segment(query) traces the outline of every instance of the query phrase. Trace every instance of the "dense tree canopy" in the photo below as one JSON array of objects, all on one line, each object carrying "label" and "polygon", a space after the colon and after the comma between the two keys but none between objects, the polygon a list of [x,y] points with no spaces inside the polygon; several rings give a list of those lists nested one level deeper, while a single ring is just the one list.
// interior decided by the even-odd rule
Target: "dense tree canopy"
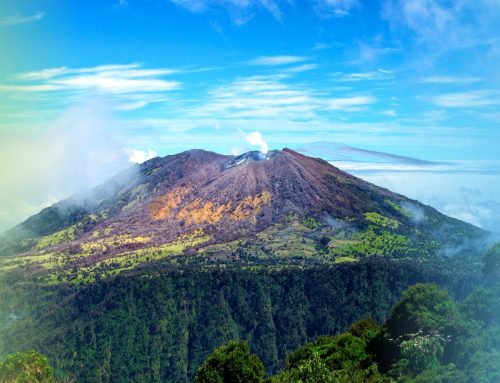
[{"label": "dense tree canopy", "polygon": [[32,350],[33,351],[22,352],[18,352],[12,355],[7,356],[0,364],[0,383],[54,383],[54,373],[53,368],[49,365],[48,360],[44,355]]},{"label": "dense tree canopy", "polygon": [[484,253],[482,258],[483,262],[483,271],[486,275],[495,276],[500,276],[500,243],[496,243],[496,244],[492,246]]},{"label": "dense tree canopy", "polygon": [[260,383],[264,381],[265,375],[265,369],[263,363],[257,355],[251,354],[247,343],[240,341],[232,341],[225,345],[219,347],[205,362],[200,368],[197,373],[194,380],[195,383],[222,383],[226,382],[241,383]]},{"label": "dense tree canopy", "polygon": [[[288,356],[285,368],[277,374],[267,379],[269,383],[456,383],[494,383],[500,381],[500,329],[500,317],[497,310],[500,305],[500,288],[493,286],[475,291],[462,303],[456,302],[443,290],[432,284],[415,284],[404,293],[402,301],[396,305],[390,317],[381,327],[372,320],[358,321],[341,335],[317,337],[316,341],[304,344]],[[215,375],[216,364],[212,363],[210,372]],[[228,383],[233,380],[221,379],[213,382]],[[461,333],[456,332],[457,327],[463,329]],[[207,363],[217,355],[218,349]]]}]

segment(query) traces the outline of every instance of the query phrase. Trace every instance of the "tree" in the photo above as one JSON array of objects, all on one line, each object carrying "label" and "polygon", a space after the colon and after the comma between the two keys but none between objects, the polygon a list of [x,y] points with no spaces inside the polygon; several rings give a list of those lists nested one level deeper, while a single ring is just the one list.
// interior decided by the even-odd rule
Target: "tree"
[{"label": "tree", "polygon": [[411,374],[416,374],[428,370],[432,370],[441,367],[440,358],[444,350],[443,347],[444,340],[438,335],[417,335],[403,341],[399,345],[402,357],[407,361],[406,368]]},{"label": "tree", "polygon": [[438,332],[442,332],[444,327],[448,327],[454,323],[460,315],[457,304],[449,297],[447,292],[432,284],[416,284],[403,293],[403,300],[396,305],[390,318],[385,324],[391,336],[396,337],[417,332],[422,331],[426,334]]},{"label": "tree", "polygon": [[483,272],[485,275],[496,276],[500,276],[500,243],[496,243],[487,250],[485,252],[482,257],[483,267]]},{"label": "tree", "polygon": [[[315,382],[356,383],[379,382],[380,375],[367,349],[370,340],[377,335],[379,328],[373,320],[363,320],[352,325],[347,332],[334,337],[319,336],[316,341],[306,344],[290,355],[284,377],[280,374],[275,382],[285,382],[287,377],[289,382]],[[312,376],[317,378],[310,378]]]},{"label": "tree", "polygon": [[264,381],[265,375],[265,369],[263,363],[257,355],[251,354],[247,343],[242,341],[230,341],[229,343],[218,348],[211,354],[200,368],[197,373],[194,380],[195,383],[260,383]]},{"label": "tree", "polygon": [[414,378],[405,376],[397,381],[400,383],[464,383],[468,381],[464,373],[458,370],[454,365],[450,364],[451,365],[444,366],[434,369],[427,370],[418,375]]},{"label": "tree", "polygon": [[46,357],[36,351],[32,350],[25,352],[20,352],[7,356],[1,364],[0,362],[0,383],[54,383],[54,372]]},{"label": "tree", "polygon": [[294,369],[286,370],[270,379],[270,383],[315,383],[319,382],[324,383],[337,383],[334,373],[329,369],[324,361],[317,352],[313,352],[310,357],[299,364]]}]

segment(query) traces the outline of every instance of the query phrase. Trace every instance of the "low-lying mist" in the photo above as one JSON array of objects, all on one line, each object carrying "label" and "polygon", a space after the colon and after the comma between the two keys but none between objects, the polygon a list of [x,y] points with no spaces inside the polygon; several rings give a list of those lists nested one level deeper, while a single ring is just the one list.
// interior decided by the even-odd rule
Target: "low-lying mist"
[{"label": "low-lying mist", "polygon": [[0,141],[0,177],[2,184],[0,191],[0,232],[4,231],[45,207],[78,192],[83,191],[104,181],[115,174],[131,165],[127,152],[117,136],[112,133],[117,131],[117,123],[107,111],[105,103],[97,99],[81,105],[75,106],[66,111],[54,122],[47,124],[47,128],[35,135],[14,135]]}]

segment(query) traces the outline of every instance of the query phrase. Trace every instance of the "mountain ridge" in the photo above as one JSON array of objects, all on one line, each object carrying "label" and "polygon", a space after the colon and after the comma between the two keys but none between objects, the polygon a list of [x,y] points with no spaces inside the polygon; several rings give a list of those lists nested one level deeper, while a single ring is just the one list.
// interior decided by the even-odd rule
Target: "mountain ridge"
[{"label": "mountain ridge", "polygon": [[[285,249],[293,244],[292,256],[333,261],[344,259],[354,260],[367,255],[389,256],[393,258],[431,257],[446,249],[459,248],[463,242],[481,238],[487,234],[480,229],[441,214],[434,209],[353,176],[318,158],[312,158],[287,148],[266,153],[250,152],[237,156],[227,156],[195,148],[172,156],[157,157],[123,171],[103,184],[48,207],[6,233],[11,238],[0,245],[0,254],[7,255],[21,254],[26,259],[32,256],[42,269],[53,268],[37,261],[41,255],[61,269],[95,267],[111,269],[110,264],[126,262],[128,270],[143,263],[179,257],[188,254],[204,254],[204,260],[217,259],[236,260],[236,242],[244,243],[250,253],[287,262]],[[262,241],[260,249],[253,248]]]}]

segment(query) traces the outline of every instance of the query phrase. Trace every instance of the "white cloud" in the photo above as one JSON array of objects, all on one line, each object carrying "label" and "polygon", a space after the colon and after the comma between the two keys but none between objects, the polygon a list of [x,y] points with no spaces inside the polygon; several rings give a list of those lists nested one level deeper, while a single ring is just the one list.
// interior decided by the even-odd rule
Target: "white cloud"
[{"label": "white cloud", "polygon": [[47,16],[47,14],[43,12],[39,12],[31,16],[25,16],[17,15],[0,18],[0,26],[12,26],[16,25],[25,24],[41,20],[42,19]]},{"label": "white cloud", "polygon": [[446,84],[472,83],[481,81],[481,78],[477,77],[464,77],[444,76],[432,76],[428,77],[420,78],[419,82],[423,83]]},{"label": "white cloud", "polygon": [[[54,85],[72,89],[78,88],[85,89],[95,89],[102,92],[119,93],[149,92],[168,91],[179,88],[180,84],[175,81],[169,81],[159,78],[174,72],[172,70],[162,69],[141,69],[135,65],[111,66],[103,66],[73,70],[67,70],[64,72],[59,68],[59,75],[56,69],[52,71],[47,83]],[[35,77],[35,73],[31,73],[31,77]],[[46,70],[43,74],[47,75]]]},{"label": "white cloud", "polygon": [[226,119],[245,118],[258,119],[269,118],[287,118],[291,120],[299,118],[310,118],[315,116],[315,111],[321,101],[309,90],[298,85],[290,85],[283,81],[286,77],[278,76],[255,76],[239,78],[228,84],[217,87],[210,92],[207,103],[198,107],[191,112],[198,117],[202,116],[209,117],[215,116]]},{"label": "white cloud", "polygon": [[431,42],[438,36],[456,39],[455,33],[459,30],[454,30],[454,26],[457,26],[458,22],[457,15],[454,7],[445,6],[442,1],[436,0],[390,0],[385,3],[384,15],[394,23],[398,23],[406,27],[414,33],[418,39],[429,42]]},{"label": "white cloud", "polygon": [[284,65],[307,61],[308,59],[307,57],[299,56],[288,56],[284,55],[282,56],[262,56],[255,59],[247,62],[248,65],[275,66]]},{"label": "white cloud", "polygon": [[[500,188],[500,178],[498,173],[490,173],[491,166],[486,166],[487,172],[483,173],[467,172],[469,171],[448,173],[439,171],[433,172],[431,168],[427,172],[420,171],[416,172],[394,171],[378,172],[372,174],[354,171],[353,173],[369,181],[434,207],[445,214],[494,232],[498,233],[500,225],[500,201],[498,197],[498,188]],[[472,185],[482,191],[473,195],[464,191]]]},{"label": "white cloud", "polygon": [[38,93],[60,91],[71,92],[77,96],[83,91],[113,96],[118,103],[117,109],[127,110],[139,108],[153,102],[160,102],[165,100],[164,94],[180,88],[181,84],[177,81],[164,79],[165,76],[171,75],[178,72],[170,69],[162,68],[149,69],[144,68],[139,64],[134,63],[121,65],[117,64],[75,69],[64,67],[52,68],[18,74],[12,77],[12,82],[5,84],[0,84],[0,91],[9,92]]},{"label": "white cloud", "polygon": [[43,69],[38,71],[20,73],[14,76],[15,79],[24,80],[44,80],[59,76],[68,73],[69,69],[65,67],[60,67],[56,68]]},{"label": "white cloud", "polygon": [[389,172],[417,172],[421,173],[430,172],[434,173],[439,172],[447,172],[457,169],[452,166],[444,164],[443,165],[439,164],[409,164],[393,162],[392,163],[388,163],[357,161],[330,161],[332,165],[336,166],[345,171],[365,174],[369,174]]},{"label": "white cloud", "polygon": [[390,117],[396,117],[397,113],[395,110],[385,110],[381,112],[384,115]]},{"label": "white cloud", "polygon": [[180,87],[180,83],[176,81],[168,81],[154,78],[142,79],[131,78],[126,74],[121,74],[108,74],[84,75],[63,79],[53,80],[52,83],[65,88],[74,89],[94,89],[101,92],[108,93],[123,93],[146,92],[153,92],[168,91],[176,89]]},{"label": "white cloud", "polygon": [[500,2],[493,0],[457,1],[438,0],[386,0],[383,9],[383,16],[391,22],[394,27],[403,27],[412,33],[420,43],[424,43],[430,46],[439,46],[445,49],[452,49],[469,46],[483,42],[497,34],[498,22],[498,11],[500,11]]},{"label": "white cloud", "polygon": [[500,104],[500,98],[493,92],[485,90],[476,91],[444,94],[434,97],[432,101],[437,105],[441,107],[454,108],[469,108],[491,106]]},{"label": "white cloud", "polygon": [[150,104],[165,103],[172,99],[165,97],[160,94],[152,93],[154,94],[130,94],[130,97],[127,97],[124,95],[121,96],[121,104],[114,109],[118,110],[128,111],[142,108]]},{"label": "white cloud", "polygon": [[378,33],[373,39],[358,42],[353,50],[354,58],[351,62],[353,64],[361,64],[365,67],[368,63],[373,65],[379,61],[382,57],[400,52],[400,49],[392,46],[387,45],[382,35]]},{"label": "white cloud", "polygon": [[316,0],[316,7],[321,16],[328,16],[341,17],[349,15],[351,11],[355,8],[360,6],[359,0]]},{"label": "white cloud", "polygon": [[124,148],[126,155],[127,153],[128,160],[132,163],[140,164],[150,159],[157,157],[158,155],[155,151],[150,149],[146,151],[129,148]]},{"label": "white cloud", "polygon": [[224,9],[229,15],[234,23],[240,26],[246,23],[253,18],[255,12],[262,10],[269,12],[276,20],[281,21],[282,19],[282,13],[280,5],[282,3],[290,5],[288,1],[284,0],[170,0],[171,2],[184,8],[192,12],[200,13],[208,10],[220,8]]},{"label": "white cloud", "polygon": [[363,81],[363,80],[370,81],[385,80],[389,80],[394,79],[393,71],[390,71],[382,69],[377,69],[379,70],[366,72],[345,73],[339,72],[333,73],[333,78],[338,81],[352,82]]},{"label": "white cloud", "polygon": [[294,66],[284,69],[284,71],[287,73],[299,73],[316,69],[318,68],[318,65],[316,64],[306,64],[302,65]]},{"label": "white cloud", "polygon": [[[362,107],[376,102],[375,97],[362,95],[348,95],[342,98],[329,98],[322,92],[303,84],[292,82],[288,75],[270,75],[268,76],[259,76],[241,77],[227,84],[219,86],[210,91],[205,104],[200,105],[184,114],[196,119],[203,117],[231,120],[239,119],[262,120],[278,119],[288,121],[286,125],[290,126],[295,121],[311,121],[318,118],[323,113],[334,110],[339,111],[353,112],[358,110]],[[277,125],[275,129],[280,129]]]},{"label": "white cloud", "polygon": [[46,84],[24,85],[9,85],[11,84],[4,85],[0,84],[0,91],[9,92],[45,92],[61,90],[63,88],[59,85],[51,84]]},{"label": "white cloud", "polygon": [[335,98],[329,99],[326,104],[326,108],[332,110],[345,110],[350,111],[355,110],[360,107],[375,103],[376,99],[370,96],[351,96],[353,97]]}]

